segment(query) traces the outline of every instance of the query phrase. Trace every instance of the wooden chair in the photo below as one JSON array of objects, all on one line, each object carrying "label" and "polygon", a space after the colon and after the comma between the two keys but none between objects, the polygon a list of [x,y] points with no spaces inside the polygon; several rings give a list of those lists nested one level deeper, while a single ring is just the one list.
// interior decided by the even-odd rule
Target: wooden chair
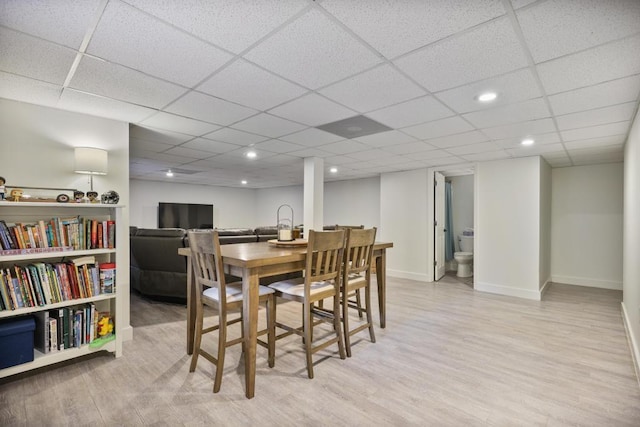
[{"label": "wooden chair", "polygon": [[[190,368],[190,373],[195,370],[199,356],[201,355],[215,365],[216,369],[213,392],[217,393],[220,389],[224,366],[225,352],[227,347],[243,342],[243,336],[227,341],[227,326],[243,321],[241,313],[239,318],[228,320],[228,313],[233,310],[241,310],[243,302],[242,287],[242,282],[226,283],[220,249],[219,235],[217,231],[209,230],[193,230],[188,232],[196,291],[196,319],[194,343],[194,348]],[[275,345],[275,306],[274,291],[268,287],[260,286],[259,291],[259,302],[266,303],[267,311],[267,329],[258,332],[258,336],[268,334],[268,342],[259,340],[258,343],[268,348],[268,361],[269,367],[274,367]],[[219,331],[218,336],[217,357],[207,352],[201,348],[202,335],[217,330]],[[217,325],[204,328],[204,305],[212,307],[218,311],[219,321]]]},{"label": "wooden chair", "polygon": [[[317,232],[310,230],[308,238],[306,265],[303,278],[294,279],[272,283],[268,286],[275,290],[276,298],[303,303],[303,326],[295,328],[276,321],[276,326],[287,331],[275,338],[280,339],[292,334],[302,335],[305,347],[308,377],[313,378],[313,371],[312,354],[333,344],[338,344],[340,358],[345,360],[345,356],[340,317],[340,298],[341,268],[343,257],[344,238],[345,234],[344,230],[323,232]],[[313,326],[325,322],[332,324],[335,336],[314,346],[313,339]],[[316,308],[314,304],[327,298],[333,298],[333,310],[329,311]]]},{"label": "wooden chair", "polygon": [[[346,353],[351,358],[351,349],[350,336],[368,328],[371,342],[375,342],[375,336],[373,327],[371,301],[371,262],[376,233],[376,228],[368,229],[347,229],[343,268],[343,280],[341,290],[341,298],[342,316]],[[352,329],[349,324],[349,308],[356,309],[360,318],[362,318],[362,312],[366,313],[366,322]],[[362,307],[359,292],[363,288],[365,292],[364,307]],[[348,299],[355,293],[358,297],[355,302]]]}]

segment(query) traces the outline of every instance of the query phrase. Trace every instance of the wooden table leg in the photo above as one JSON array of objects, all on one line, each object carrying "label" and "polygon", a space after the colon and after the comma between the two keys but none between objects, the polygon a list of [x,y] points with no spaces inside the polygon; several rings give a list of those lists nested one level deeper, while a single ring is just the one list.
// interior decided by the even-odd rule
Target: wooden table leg
[{"label": "wooden table leg", "polygon": [[196,298],[195,293],[196,286],[195,286],[192,266],[190,256],[187,256],[187,328],[187,354],[190,355],[193,353],[194,343],[195,328],[196,310],[195,303]]},{"label": "wooden table leg", "polygon": [[379,317],[380,315],[380,327],[385,329],[386,325],[386,251],[382,249],[379,256],[376,257],[376,276],[378,291]]},{"label": "wooden table leg", "polygon": [[246,398],[253,398],[255,393],[256,359],[257,335],[258,312],[259,300],[259,279],[257,273],[245,268],[243,272],[242,282],[243,296],[244,339],[245,345],[244,352],[245,368]]}]

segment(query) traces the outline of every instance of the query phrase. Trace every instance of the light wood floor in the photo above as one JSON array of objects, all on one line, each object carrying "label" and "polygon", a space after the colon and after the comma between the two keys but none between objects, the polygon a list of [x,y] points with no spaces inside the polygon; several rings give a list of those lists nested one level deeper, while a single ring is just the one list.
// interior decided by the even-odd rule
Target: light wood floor
[{"label": "light wood floor", "polygon": [[[306,378],[304,355],[298,336],[277,342],[276,368],[268,369],[265,349],[259,347],[255,399],[247,400],[244,395],[240,346],[228,350],[222,390],[214,396],[211,364],[201,358],[195,373],[188,373],[189,359],[185,352],[185,308],[179,305],[151,302],[132,294],[131,319],[134,329],[134,341],[125,343],[124,356],[118,360],[107,354],[0,383],[0,426],[74,425],[151,425],[370,426],[374,425],[395,426],[543,425],[640,426],[640,389],[636,379],[620,313],[621,292],[552,284],[542,303],[472,291],[470,286],[447,275],[441,282],[428,284],[389,277],[387,329],[376,329],[377,343],[369,343],[366,332],[356,339],[352,358],[344,361],[331,352],[316,358],[315,379]],[[298,305],[289,303],[278,306],[278,320],[300,320]]]}]

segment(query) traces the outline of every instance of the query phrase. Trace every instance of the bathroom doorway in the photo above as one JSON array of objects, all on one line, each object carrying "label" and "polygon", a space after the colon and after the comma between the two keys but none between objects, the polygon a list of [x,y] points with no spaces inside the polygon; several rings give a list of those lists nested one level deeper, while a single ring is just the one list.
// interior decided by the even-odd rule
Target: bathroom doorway
[{"label": "bathroom doorway", "polygon": [[[433,200],[433,209],[428,209],[428,243],[429,248],[427,264],[428,268],[428,276],[434,281],[438,281],[447,273],[456,275],[458,267],[454,254],[464,263],[469,257],[463,257],[462,252],[475,252],[467,248],[470,241],[473,248],[473,239],[467,237],[477,234],[475,217],[476,196],[475,185],[475,169],[473,165],[466,165],[449,169],[441,168],[430,168],[428,175],[428,200]],[[472,274],[472,260],[470,265],[460,267],[460,274]],[[464,240],[466,250],[461,250],[460,239]],[[473,277],[464,277],[467,284]]]}]

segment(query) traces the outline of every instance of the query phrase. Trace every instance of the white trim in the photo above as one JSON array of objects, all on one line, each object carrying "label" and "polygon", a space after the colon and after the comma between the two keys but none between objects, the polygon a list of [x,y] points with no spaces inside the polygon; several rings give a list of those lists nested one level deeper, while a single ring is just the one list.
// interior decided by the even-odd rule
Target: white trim
[{"label": "white trim", "polygon": [[551,281],[557,283],[590,287],[606,289],[617,290],[623,290],[623,286],[621,281],[611,281],[596,279],[586,278],[582,277],[564,276],[552,276]]},{"label": "white trim", "polygon": [[422,273],[418,273],[405,271],[395,270],[387,268],[386,272],[388,276],[418,281],[425,282],[431,282],[434,281],[430,279],[428,274]]},{"label": "white trim", "polygon": [[549,287],[549,284],[553,282],[552,281],[549,277],[543,284],[540,288],[540,297],[542,298]]},{"label": "white trim", "polygon": [[638,344],[635,340],[630,326],[630,322],[628,317],[626,308],[624,302],[621,302],[621,312],[625,329],[627,339],[630,349],[632,357],[637,380],[640,385],[640,350]]},{"label": "white trim", "polygon": [[511,296],[533,300],[540,301],[542,292],[539,289],[538,291],[523,289],[516,288],[509,286],[499,285],[475,281],[474,286],[474,290],[479,291],[503,295]]}]

